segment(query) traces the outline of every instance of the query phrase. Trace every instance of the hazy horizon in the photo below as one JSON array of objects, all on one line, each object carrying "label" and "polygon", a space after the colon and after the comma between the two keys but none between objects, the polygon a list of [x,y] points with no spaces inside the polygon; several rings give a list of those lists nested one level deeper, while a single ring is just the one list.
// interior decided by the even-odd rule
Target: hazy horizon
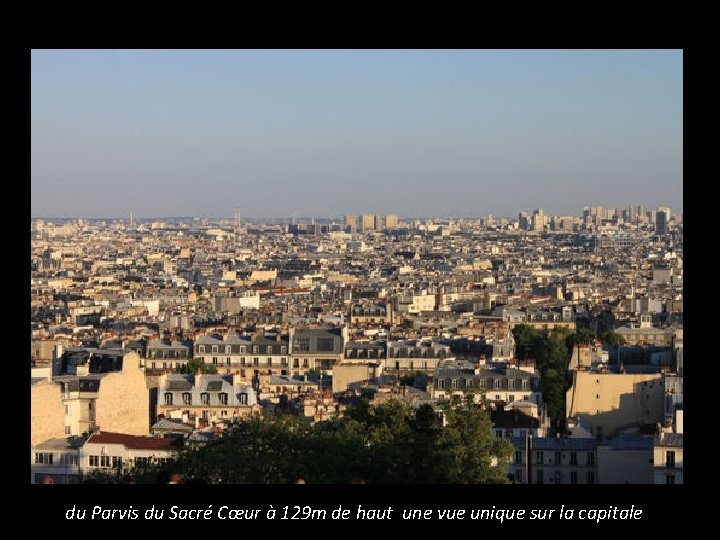
[{"label": "hazy horizon", "polygon": [[547,215],[578,215],[584,206],[667,206],[680,215],[683,210],[683,51],[325,50],[150,50],[42,50],[31,52],[31,215],[35,218],[74,218],[171,217],[232,218],[235,206],[248,218],[332,217],[365,213],[454,218],[487,216],[509,217],[541,207]]}]

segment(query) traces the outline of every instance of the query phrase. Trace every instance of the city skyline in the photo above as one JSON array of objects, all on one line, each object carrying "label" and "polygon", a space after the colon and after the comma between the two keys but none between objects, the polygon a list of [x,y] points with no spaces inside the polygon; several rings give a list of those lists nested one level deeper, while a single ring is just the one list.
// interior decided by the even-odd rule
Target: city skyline
[{"label": "city skyline", "polygon": [[641,201],[647,207],[667,207],[682,215],[682,51],[254,51],[105,51],[32,51],[31,216],[36,218],[149,216],[232,217],[234,207],[243,207],[243,218],[294,216],[323,218],[365,213],[436,217],[516,217],[517,212],[543,208],[548,215],[574,215],[590,202],[607,207],[626,206],[628,201]]}]

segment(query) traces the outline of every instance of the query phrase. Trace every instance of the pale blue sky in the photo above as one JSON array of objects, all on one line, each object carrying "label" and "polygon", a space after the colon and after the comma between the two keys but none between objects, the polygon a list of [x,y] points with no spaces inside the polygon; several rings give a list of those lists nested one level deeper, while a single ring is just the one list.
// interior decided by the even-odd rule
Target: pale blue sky
[{"label": "pale blue sky", "polygon": [[671,207],[674,212],[682,212],[683,154],[683,60],[681,51],[278,50],[69,51],[39,50],[32,52],[31,212],[33,217],[119,217],[134,212],[136,216],[231,216],[236,206],[248,217],[335,216],[351,213],[397,213],[403,216],[509,216],[541,206],[547,214],[578,214],[585,205],[623,206],[633,204]]}]

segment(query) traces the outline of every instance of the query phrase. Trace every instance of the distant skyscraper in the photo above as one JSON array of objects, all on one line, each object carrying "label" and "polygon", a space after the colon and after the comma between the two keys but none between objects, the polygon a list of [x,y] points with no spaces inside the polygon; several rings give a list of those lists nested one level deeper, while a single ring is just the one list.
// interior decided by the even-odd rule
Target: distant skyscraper
[{"label": "distant skyscraper", "polygon": [[385,218],[385,227],[388,229],[394,229],[398,227],[398,218],[397,214],[387,214]]},{"label": "distant skyscraper", "polygon": [[529,228],[529,217],[527,213],[525,212],[519,212],[518,217],[518,225],[521,230],[528,230]]},{"label": "distant skyscraper", "polygon": [[375,224],[376,220],[374,214],[362,214],[361,219],[361,226],[362,232],[364,232],[375,229]]},{"label": "distant skyscraper", "polygon": [[661,210],[656,213],[655,231],[657,235],[667,235],[668,216],[665,210]]},{"label": "distant skyscraper", "polygon": [[533,212],[532,219],[532,230],[537,231],[542,231],[545,226],[545,222],[546,218],[542,209],[537,209]]}]

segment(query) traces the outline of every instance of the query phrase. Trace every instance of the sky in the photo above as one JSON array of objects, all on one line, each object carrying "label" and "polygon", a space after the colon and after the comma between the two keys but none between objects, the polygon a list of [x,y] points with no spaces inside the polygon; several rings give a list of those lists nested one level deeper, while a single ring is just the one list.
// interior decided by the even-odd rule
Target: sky
[{"label": "sky", "polygon": [[579,215],[584,206],[665,206],[682,213],[683,155],[683,58],[680,50],[33,50],[31,57],[31,217],[159,217],[177,216],[232,217],[235,207],[246,217],[331,217],[363,213],[396,213],[403,217],[449,217],[512,216],[541,207],[547,215]]}]

